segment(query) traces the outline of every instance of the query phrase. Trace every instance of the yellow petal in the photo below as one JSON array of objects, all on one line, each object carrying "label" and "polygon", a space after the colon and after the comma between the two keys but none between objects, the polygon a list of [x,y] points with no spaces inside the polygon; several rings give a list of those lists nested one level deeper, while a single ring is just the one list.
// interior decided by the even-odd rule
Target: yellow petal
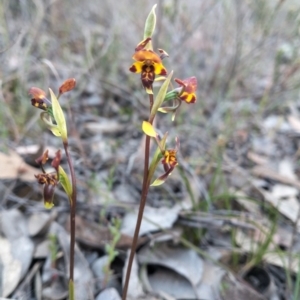
[{"label": "yellow petal", "polygon": [[165,68],[162,63],[154,63],[154,73],[157,75],[167,75],[167,70]]},{"label": "yellow petal", "polygon": [[155,82],[162,81],[166,80],[166,76],[160,76],[155,78]]},{"label": "yellow petal", "polygon": [[159,112],[163,113],[167,113],[170,112],[166,110],[162,107],[158,109]]},{"label": "yellow petal", "polygon": [[143,132],[147,135],[151,137],[156,137],[157,135],[157,133],[156,133],[154,128],[149,122],[145,121],[143,121],[142,128]]},{"label": "yellow petal", "polygon": [[157,186],[162,185],[165,181],[166,180],[162,180],[158,178],[149,186]]},{"label": "yellow petal", "polygon": [[196,95],[195,93],[191,93],[183,92],[181,96],[180,94],[180,99],[186,102],[187,103],[195,103],[196,101]]},{"label": "yellow petal", "polygon": [[154,94],[153,93],[151,86],[150,88],[146,86],[145,89],[146,93],[152,95],[150,94]]},{"label": "yellow petal", "polygon": [[141,73],[143,64],[143,62],[138,61],[134,63],[133,64],[129,69],[131,72],[136,73]]},{"label": "yellow petal", "polygon": [[44,206],[46,209],[50,209],[55,205],[51,202],[44,202]]}]

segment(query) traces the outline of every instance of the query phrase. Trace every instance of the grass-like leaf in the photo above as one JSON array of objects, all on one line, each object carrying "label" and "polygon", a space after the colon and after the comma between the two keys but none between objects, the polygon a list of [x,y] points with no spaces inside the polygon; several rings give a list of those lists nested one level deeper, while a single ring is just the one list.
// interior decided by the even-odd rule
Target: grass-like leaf
[{"label": "grass-like leaf", "polygon": [[59,130],[63,141],[66,142],[67,140],[67,128],[64,114],[59,102],[58,101],[55,95],[51,89],[49,89],[51,97],[52,106],[53,114],[55,121],[57,124],[58,130]]},{"label": "grass-like leaf", "polygon": [[161,106],[165,98],[168,88],[169,85],[173,74],[173,72],[172,70],[162,85],[156,97],[151,111],[151,115],[152,117],[155,116],[158,110]]}]

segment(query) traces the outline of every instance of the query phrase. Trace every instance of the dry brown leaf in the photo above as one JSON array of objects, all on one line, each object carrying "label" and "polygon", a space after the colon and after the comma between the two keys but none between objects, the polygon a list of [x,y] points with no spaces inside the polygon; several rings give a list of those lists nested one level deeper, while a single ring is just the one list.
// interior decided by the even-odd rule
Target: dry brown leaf
[{"label": "dry brown leaf", "polygon": [[278,172],[271,169],[267,167],[257,166],[253,168],[252,167],[251,173],[256,176],[263,178],[267,178],[275,180],[281,182],[281,183],[291,185],[297,188],[298,189],[300,189],[300,181],[296,180],[280,174]]},{"label": "dry brown leaf", "polygon": [[294,116],[293,115],[289,115],[288,118],[287,118],[290,125],[295,131],[300,132],[300,120]]},{"label": "dry brown leaf", "polygon": [[[100,226],[99,224],[89,221],[85,220],[79,216],[76,216],[76,240],[83,244],[93,248],[99,249],[103,249],[105,245],[111,242],[112,238],[111,234],[108,227]],[[122,233],[117,245],[118,248],[130,248],[132,243],[132,237]],[[145,243],[148,238],[139,238],[138,245]],[[68,231],[70,231],[70,226],[68,221],[66,225]]]},{"label": "dry brown leaf", "polygon": [[52,210],[50,214],[41,212],[34,213],[29,217],[28,222],[28,229],[29,235],[33,237],[34,236],[44,234],[48,229],[51,224],[51,222],[55,219],[57,215],[57,211],[56,210]]},{"label": "dry brown leaf", "polygon": [[291,160],[287,159],[283,159],[279,164],[278,168],[278,172],[267,168],[261,167],[255,167],[251,172],[258,176],[272,179],[281,182],[274,186],[268,191],[257,186],[257,190],[262,194],[266,201],[270,203],[273,206],[282,214],[293,222],[297,222],[300,206],[298,199],[299,192],[300,186],[300,181],[298,181],[293,169],[293,165]]},{"label": "dry brown leaf", "polygon": [[116,289],[112,287],[104,290],[97,296],[96,300],[121,300],[121,298]]},{"label": "dry brown leaf", "polygon": [[264,165],[268,164],[268,159],[265,155],[261,155],[256,153],[252,151],[249,151],[247,154],[247,158],[256,164],[260,165]]},{"label": "dry brown leaf", "polygon": [[186,249],[186,248],[170,246],[165,243],[157,243],[152,247],[146,246],[141,249],[138,254],[138,259],[141,264],[146,264],[157,265],[165,267],[170,269],[174,271],[178,274],[184,277],[191,283],[193,287],[200,283],[203,273],[203,261],[201,257],[192,249]]},{"label": "dry brown leaf", "polygon": [[[164,229],[172,228],[173,224],[177,220],[179,212],[181,209],[181,205],[175,205],[171,208],[165,207],[155,208],[148,206],[145,207],[143,218],[139,235],[140,236],[147,233]],[[125,234],[133,236],[134,230],[135,229],[138,212],[138,209],[135,210],[126,214],[123,219],[121,232]]]},{"label": "dry brown leaf", "polygon": [[[38,152],[40,151],[41,145],[35,144],[32,145],[20,146],[15,149],[16,151],[19,155],[28,156],[38,156]],[[57,148],[55,148],[51,146],[47,146],[45,147],[41,147],[43,148],[41,152],[41,154],[43,153],[45,149],[47,149],[49,158],[54,158],[57,151]]]},{"label": "dry brown leaf", "polygon": [[0,179],[16,179],[18,178],[25,181],[35,181],[36,179],[34,175],[39,173],[40,171],[37,169],[32,167],[24,162],[22,158],[15,152],[11,150],[8,154],[3,154],[5,153],[0,152],[0,164],[1,168],[0,175]]},{"label": "dry brown leaf", "polygon": [[6,274],[5,275],[0,283],[2,287],[3,285],[2,292],[0,289],[0,296],[6,297],[6,296],[10,295],[17,286],[21,278],[22,266],[22,262],[12,256],[12,244],[6,239],[0,237],[0,258],[2,262],[2,274]]},{"label": "dry brown leaf", "polygon": [[209,299],[211,300],[220,299],[220,292],[219,294],[220,287],[220,283],[222,279],[226,273],[226,271],[222,269],[218,266],[208,261],[204,261],[204,271],[202,279],[200,283],[197,287],[197,293],[204,299]]},{"label": "dry brown leaf", "polygon": [[[259,246],[266,242],[268,238],[268,230],[265,226],[261,231],[258,227],[254,230],[245,232],[242,230],[238,229],[235,236],[235,241],[240,247],[243,251],[252,253],[258,250]],[[268,246],[269,251],[274,249],[273,243],[270,243],[269,248]]]},{"label": "dry brown leaf", "polygon": [[238,280],[228,273],[224,278],[222,282],[223,286],[225,286],[228,288],[223,289],[222,294],[222,299],[225,300],[242,300],[240,299],[247,300],[265,300],[266,298],[258,293],[247,284]]},{"label": "dry brown leaf", "polygon": [[[94,284],[94,280],[93,275],[88,262],[79,248],[79,247],[75,246],[74,263],[74,280],[75,294],[77,299],[89,299],[91,294],[93,293]],[[67,271],[70,266],[70,237],[63,227],[57,223],[53,222],[50,229],[51,233],[56,235],[60,246],[63,252]]]},{"label": "dry brown leaf", "polygon": [[290,259],[289,254],[288,254],[281,252],[276,252],[272,253],[266,253],[264,256],[264,261],[268,262],[268,263],[284,268],[282,269],[287,269],[289,266],[291,270],[297,274],[299,271],[299,258],[292,258],[291,262],[290,264]]},{"label": "dry brown leaf", "polygon": [[248,212],[252,214],[257,216],[261,216],[260,209],[261,209],[257,202],[254,201],[250,199],[249,198],[243,191],[232,189],[230,189],[230,193],[233,195],[234,195],[236,202],[237,202]]},{"label": "dry brown leaf", "polygon": [[264,197],[267,202],[268,202],[274,206],[278,211],[289,219],[293,222],[297,222],[298,212],[300,208],[300,205],[297,199],[298,191],[294,188],[286,185],[278,184],[276,185],[275,185],[271,192],[267,191],[263,189],[259,189],[259,190]]},{"label": "dry brown leaf", "polygon": [[[163,295],[169,298],[182,299],[198,299],[196,292],[191,283],[184,277],[170,269],[166,268],[160,268],[158,267],[154,273],[147,273],[146,268],[142,268],[141,275],[144,285],[146,285],[148,290],[159,295]],[[209,300],[214,300],[213,298]]]},{"label": "dry brown leaf", "polygon": [[[128,290],[128,298],[132,298],[141,299],[144,294],[145,294],[143,290],[141,282],[139,278],[139,268],[136,256],[134,256],[134,257],[131,269],[131,274],[129,279]],[[130,252],[128,249],[127,254],[127,256],[123,270],[122,285],[124,288],[125,279],[125,275],[127,271]]]}]

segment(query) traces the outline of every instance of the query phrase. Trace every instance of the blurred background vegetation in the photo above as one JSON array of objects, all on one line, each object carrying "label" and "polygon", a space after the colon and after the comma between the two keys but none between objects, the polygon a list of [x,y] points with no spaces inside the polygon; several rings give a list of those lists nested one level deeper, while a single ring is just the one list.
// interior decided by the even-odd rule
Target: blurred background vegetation
[{"label": "blurred background vegetation", "polygon": [[[41,142],[45,136],[39,118],[39,112],[32,109],[28,92],[31,85],[47,90],[48,86],[56,90],[65,78],[74,77],[78,83],[76,90],[61,101],[66,108],[73,111],[73,119],[82,139],[86,134],[83,123],[94,116],[120,120],[132,125],[129,129],[137,131],[126,136],[125,143],[130,144],[129,140],[141,135],[137,132],[147,107],[144,94],[137,75],[129,73],[128,68],[131,64],[135,46],[141,41],[145,19],[152,6],[157,2],[157,27],[153,46],[166,50],[170,56],[164,63],[168,69],[174,69],[175,77],[182,78],[195,75],[198,79],[197,104],[182,106],[175,122],[176,134],[180,136],[182,153],[198,174],[207,172],[212,162],[214,170],[218,169],[219,146],[225,145],[233,147],[251,134],[259,132],[257,124],[269,114],[284,113],[290,103],[299,101],[300,73],[299,39],[300,33],[300,3],[295,0],[254,0],[250,1],[230,0],[210,0],[202,1],[186,0],[134,1],[124,0],[117,2],[98,0],[90,1],[68,0],[61,1],[39,0],[14,1],[2,0],[0,4],[0,74],[1,100],[0,121],[1,150],[5,150],[9,146],[28,145]],[[170,118],[166,118],[158,124],[163,130],[171,125]],[[123,155],[128,158],[139,142],[137,142]],[[124,140],[114,142],[113,148],[121,148]],[[212,194],[215,188],[213,179],[210,188]]]},{"label": "blurred background vegetation", "polygon": [[[198,78],[198,102],[195,108],[188,107],[180,113],[186,124],[203,125],[208,129],[216,126],[223,130],[235,127],[244,127],[261,113],[266,113],[270,110],[284,108],[284,102],[299,98],[299,67],[300,3],[295,0],[254,0],[250,1],[228,0],[214,0],[200,1],[188,0],[132,1],[124,0],[116,2],[98,0],[90,1],[68,0],[63,1],[47,0],[2,0],[0,4],[0,50],[1,108],[0,116],[1,124],[0,133],[2,142],[25,143],[25,137],[38,135],[39,128],[35,126],[36,116],[33,116],[27,91],[32,86],[37,86],[46,90],[49,86],[55,89],[66,77],[76,77],[78,84],[74,101],[84,101],[89,96],[96,95],[109,106],[120,96],[128,101],[122,112],[128,114],[134,111],[138,101],[144,102],[138,79],[128,72],[134,48],[142,38],[144,20],[153,4],[158,3],[157,11],[158,17],[156,34],[154,40],[156,48],[164,48],[171,56],[165,63],[167,67],[171,66],[175,73],[175,77],[183,78],[194,75]],[[94,112],[101,115],[107,113],[107,109]]]}]

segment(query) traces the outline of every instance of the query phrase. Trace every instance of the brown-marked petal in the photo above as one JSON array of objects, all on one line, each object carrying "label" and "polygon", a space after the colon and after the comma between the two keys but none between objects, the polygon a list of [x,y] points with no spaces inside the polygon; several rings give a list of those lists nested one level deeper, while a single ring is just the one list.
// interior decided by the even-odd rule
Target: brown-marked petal
[{"label": "brown-marked petal", "polygon": [[47,162],[48,158],[48,150],[46,150],[42,155],[35,160],[36,163],[40,165],[43,165]]},{"label": "brown-marked petal", "polygon": [[28,94],[32,96],[31,102],[33,106],[43,110],[47,110],[48,107],[51,107],[51,103],[46,97],[46,93],[42,90],[36,87],[31,87]]},{"label": "brown-marked petal", "polygon": [[167,57],[169,57],[169,55],[166,51],[162,49],[158,49],[158,52],[159,50],[161,60],[162,60]]},{"label": "brown-marked petal", "polygon": [[143,85],[145,89],[148,89],[152,91],[152,85],[154,81],[155,76],[154,67],[152,66],[145,66],[144,64],[141,74],[141,80]]},{"label": "brown-marked petal", "polygon": [[135,47],[135,51],[139,51],[145,48],[147,44],[151,41],[151,37],[149,37],[147,38],[138,44],[136,48]]},{"label": "brown-marked petal", "polygon": [[30,95],[35,99],[42,99],[46,98],[46,94],[42,89],[35,87],[31,87],[29,91],[29,95]]},{"label": "brown-marked petal", "polygon": [[167,75],[167,70],[165,68],[162,63],[154,63],[154,72],[156,75],[160,75],[164,76]]},{"label": "brown-marked petal", "polygon": [[40,184],[46,184],[47,182],[47,178],[46,174],[36,174],[38,175],[33,175],[37,178],[37,182]]},{"label": "brown-marked petal", "polygon": [[173,168],[178,164],[176,156],[177,152],[177,150],[175,149],[169,149],[171,150],[166,150],[164,154],[164,157],[162,161],[163,164],[166,164]]},{"label": "brown-marked petal", "polygon": [[31,103],[34,107],[44,110],[46,110],[48,106],[46,102],[42,99],[37,99],[33,98],[32,100],[31,98]]},{"label": "brown-marked petal", "polygon": [[134,63],[133,64],[129,69],[131,72],[136,73],[140,73],[142,71],[143,63],[144,62],[138,62],[138,61]]},{"label": "brown-marked petal", "polygon": [[58,169],[61,161],[61,152],[62,151],[58,150],[55,155],[54,159],[52,161],[51,165],[58,173]]},{"label": "brown-marked petal", "polygon": [[151,185],[152,186],[158,186],[164,183],[173,170],[175,168],[169,168],[166,172],[155,180]]},{"label": "brown-marked petal", "polygon": [[160,58],[156,53],[151,50],[147,50],[143,49],[143,50],[138,51],[134,54],[132,58],[137,61],[151,61],[157,63],[161,63],[161,59]]},{"label": "brown-marked petal", "polygon": [[195,93],[191,93],[183,92],[179,97],[179,98],[187,103],[195,103],[196,101],[196,95]]}]

